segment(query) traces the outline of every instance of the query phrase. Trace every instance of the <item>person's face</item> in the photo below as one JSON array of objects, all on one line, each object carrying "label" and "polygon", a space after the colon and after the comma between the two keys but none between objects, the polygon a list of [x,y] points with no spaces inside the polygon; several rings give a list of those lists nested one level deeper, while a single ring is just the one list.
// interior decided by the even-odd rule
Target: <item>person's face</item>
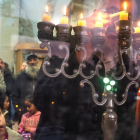
[{"label": "person's face", "polygon": [[23,71],[26,69],[27,65],[27,63],[25,62],[23,62],[21,68],[22,72]]},{"label": "person's face", "polygon": [[28,62],[28,64],[32,66],[32,65],[36,65],[37,63],[37,59],[35,58],[31,58]]},{"label": "person's face", "polygon": [[4,137],[6,130],[6,122],[4,117],[2,113],[2,110],[0,108],[0,139]]},{"label": "person's face", "polygon": [[5,68],[5,67],[4,63],[2,59],[0,59],[0,68],[1,72],[3,72]]},{"label": "person's face", "polygon": [[10,103],[9,102],[8,96],[6,96],[6,98],[4,102],[4,110],[7,110],[9,106]]},{"label": "person's face", "polygon": [[27,100],[25,100],[25,105],[27,109],[27,111],[31,114],[35,114],[37,110],[35,106],[33,106],[35,105],[31,103]]}]

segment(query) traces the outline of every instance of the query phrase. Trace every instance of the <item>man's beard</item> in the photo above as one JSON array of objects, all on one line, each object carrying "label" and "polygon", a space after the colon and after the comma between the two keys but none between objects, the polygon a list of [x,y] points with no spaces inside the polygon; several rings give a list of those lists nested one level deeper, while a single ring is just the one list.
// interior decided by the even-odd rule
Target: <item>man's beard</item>
[{"label": "man's beard", "polygon": [[30,77],[34,79],[38,77],[37,76],[39,69],[40,69],[39,64],[36,64],[32,65],[28,64],[27,69],[25,71]]}]

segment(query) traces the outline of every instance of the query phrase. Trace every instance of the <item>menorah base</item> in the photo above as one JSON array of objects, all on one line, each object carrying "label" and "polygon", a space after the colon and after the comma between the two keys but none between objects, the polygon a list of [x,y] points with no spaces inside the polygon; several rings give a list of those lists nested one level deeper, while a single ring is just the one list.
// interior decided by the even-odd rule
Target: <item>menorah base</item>
[{"label": "menorah base", "polygon": [[114,109],[107,109],[103,114],[102,120],[102,124],[101,124],[104,136],[104,140],[114,140],[115,136],[115,134],[117,127],[117,114],[112,110]]}]

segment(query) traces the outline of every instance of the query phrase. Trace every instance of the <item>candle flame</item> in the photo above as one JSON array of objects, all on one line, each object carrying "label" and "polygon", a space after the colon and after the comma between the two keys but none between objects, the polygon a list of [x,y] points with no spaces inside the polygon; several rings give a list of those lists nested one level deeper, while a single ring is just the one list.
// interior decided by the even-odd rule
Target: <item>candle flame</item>
[{"label": "candle flame", "polygon": [[46,12],[48,12],[48,5],[46,5]]},{"label": "candle flame", "polygon": [[64,6],[64,16],[66,16],[66,6]]},{"label": "candle flame", "polygon": [[127,4],[128,3],[124,2],[124,9],[126,12],[127,8]]},{"label": "candle flame", "polygon": [[99,13],[99,16],[98,18],[101,22],[101,13]]},{"label": "candle flame", "polygon": [[140,22],[139,20],[138,25],[140,28]]},{"label": "candle flame", "polygon": [[81,19],[83,19],[83,14],[81,12]]}]

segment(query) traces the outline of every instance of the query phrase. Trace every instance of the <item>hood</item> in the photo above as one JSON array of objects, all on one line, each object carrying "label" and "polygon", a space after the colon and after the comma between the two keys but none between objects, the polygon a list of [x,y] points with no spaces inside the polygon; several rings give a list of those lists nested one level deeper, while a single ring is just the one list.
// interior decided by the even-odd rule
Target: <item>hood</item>
[{"label": "hood", "polygon": [[8,140],[23,140],[22,136],[15,131],[7,127],[6,126],[6,130],[8,134]]}]

